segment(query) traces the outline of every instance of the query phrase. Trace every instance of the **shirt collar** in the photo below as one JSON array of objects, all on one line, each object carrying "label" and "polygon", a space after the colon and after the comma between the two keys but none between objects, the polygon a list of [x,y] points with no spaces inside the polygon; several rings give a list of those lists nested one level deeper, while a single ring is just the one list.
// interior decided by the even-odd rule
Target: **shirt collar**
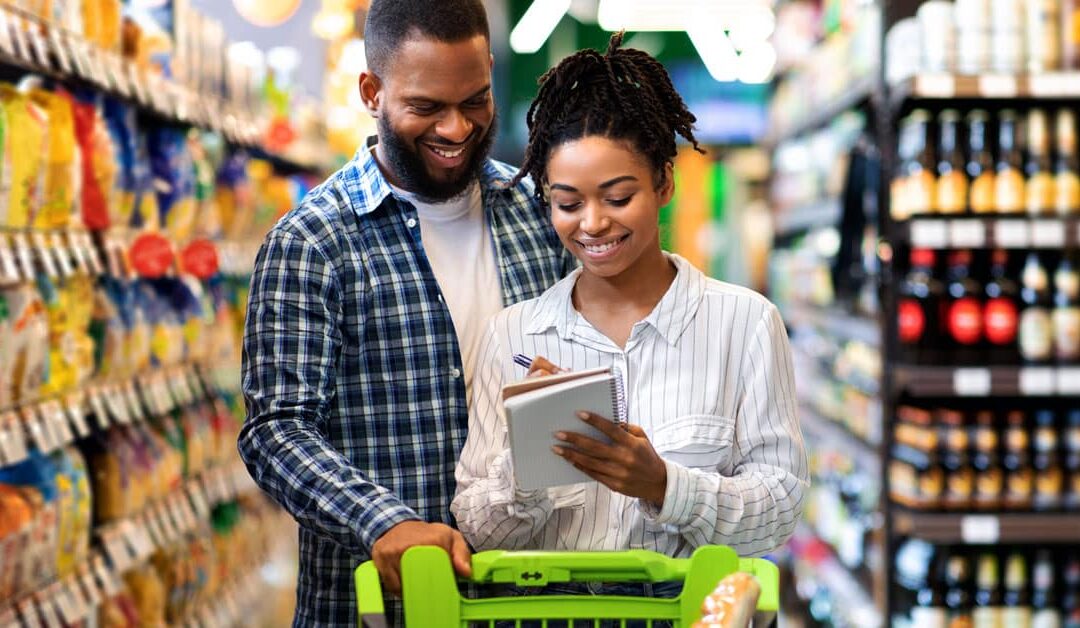
[{"label": "shirt collar", "polygon": [[[393,194],[393,190],[381,171],[375,158],[374,152],[378,136],[372,136],[357,150],[352,160],[351,167],[356,173],[363,198],[371,199],[369,203],[358,208],[359,214],[368,214],[378,208],[387,198]],[[484,192],[508,190],[514,173],[506,168],[501,168],[490,158],[485,160],[479,177],[481,188]]]},{"label": "shirt collar", "polygon": [[[676,265],[676,277],[667,291],[648,316],[636,325],[649,325],[671,345],[676,344],[683,332],[694,319],[703,296],[707,279],[704,274],[679,255],[664,253]],[[532,317],[526,329],[528,334],[540,334],[553,327],[563,340],[570,340],[579,315],[572,303],[572,293],[582,269],[578,268],[556,284],[539,298]]]}]

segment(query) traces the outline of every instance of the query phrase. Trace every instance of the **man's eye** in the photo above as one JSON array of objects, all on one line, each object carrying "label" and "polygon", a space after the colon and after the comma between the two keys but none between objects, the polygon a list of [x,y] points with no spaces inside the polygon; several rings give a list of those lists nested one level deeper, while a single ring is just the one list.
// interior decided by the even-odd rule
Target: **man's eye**
[{"label": "man's eye", "polygon": [[411,105],[412,112],[422,115],[427,115],[433,113],[439,108],[435,105],[427,104],[429,105]]}]

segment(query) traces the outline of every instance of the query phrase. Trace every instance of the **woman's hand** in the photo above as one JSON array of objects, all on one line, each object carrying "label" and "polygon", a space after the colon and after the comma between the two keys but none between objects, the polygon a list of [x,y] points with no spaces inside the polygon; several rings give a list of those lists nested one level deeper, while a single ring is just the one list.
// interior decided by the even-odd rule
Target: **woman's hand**
[{"label": "woman's hand", "polygon": [[631,497],[640,498],[662,507],[667,484],[666,467],[641,428],[635,425],[626,425],[625,429],[611,421],[594,414],[582,412],[578,415],[582,420],[608,436],[612,441],[609,445],[578,433],[568,432],[556,432],[555,437],[569,446],[554,446],[552,450],[592,478],[614,491]]},{"label": "woman's hand", "polygon": [[529,368],[527,375],[528,378],[554,374],[566,371],[541,356],[536,356],[533,360]]}]

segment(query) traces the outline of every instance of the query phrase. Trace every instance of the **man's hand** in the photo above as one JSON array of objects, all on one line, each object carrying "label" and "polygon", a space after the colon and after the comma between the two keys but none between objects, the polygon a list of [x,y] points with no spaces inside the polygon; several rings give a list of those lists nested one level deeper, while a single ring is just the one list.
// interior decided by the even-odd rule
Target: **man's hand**
[{"label": "man's hand", "polygon": [[411,547],[421,545],[442,547],[450,555],[452,564],[457,574],[463,577],[471,576],[471,553],[466,542],[460,532],[444,524],[418,521],[405,521],[394,526],[376,541],[372,547],[372,558],[380,575],[384,590],[401,597],[401,586],[400,564],[403,553]]},{"label": "man's hand", "polygon": [[585,422],[608,436],[612,442],[607,444],[578,433],[568,432],[556,432],[555,437],[569,446],[553,446],[554,452],[594,479],[616,492],[632,497],[643,499],[659,507],[663,506],[667,483],[666,465],[656,452],[642,429],[635,425],[621,426],[595,414],[582,413],[578,416]]}]

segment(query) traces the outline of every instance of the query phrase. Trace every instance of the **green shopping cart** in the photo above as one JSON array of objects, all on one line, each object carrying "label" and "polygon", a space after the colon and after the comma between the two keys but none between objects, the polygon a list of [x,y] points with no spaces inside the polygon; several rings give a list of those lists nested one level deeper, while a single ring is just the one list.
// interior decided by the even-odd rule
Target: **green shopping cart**
[{"label": "green shopping cart", "polygon": [[[413,547],[404,553],[401,567],[405,621],[408,628],[451,628],[477,626],[495,626],[497,622],[540,621],[543,626],[550,620],[618,621],[668,621],[676,628],[688,628],[701,617],[701,602],[725,576],[737,571],[752,573],[762,585],[754,625],[770,624],[778,608],[779,571],[775,564],[762,559],[740,559],[729,546],[706,546],[698,548],[689,559],[677,559],[647,550],[608,552],[483,551],[472,556],[472,583],[532,586],[572,582],[654,582],[683,581],[681,595],[671,599],[622,596],[584,595],[542,595],[495,597],[471,599],[462,596],[447,553],[439,547]],[[360,627],[377,628],[386,626],[381,585],[376,567],[369,560],[355,570]]]}]

